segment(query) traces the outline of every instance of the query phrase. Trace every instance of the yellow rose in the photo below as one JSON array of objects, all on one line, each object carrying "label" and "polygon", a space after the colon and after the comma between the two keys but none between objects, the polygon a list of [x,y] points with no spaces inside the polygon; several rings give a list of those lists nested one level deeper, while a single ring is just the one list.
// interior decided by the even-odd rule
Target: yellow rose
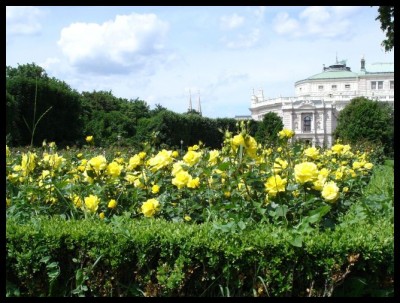
[{"label": "yellow rose", "polygon": [[102,220],[103,220],[105,216],[104,212],[102,212],[99,214],[99,218]]},{"label": "yellow rose", "polygon": [[332,152],[339,155],[341,154],[344,148],[344,145],[340,144],[335,144],[335,145],[331,147]]},{"label": "yellow rose", "polygon": [[115,199],[111,199],[108,204],[108,208],[113,209],[117,206],[117,203]]},{"label": "yellow rose", "polygon": [[191,150],[192,151],[189,151],[184,155],[183,160],[185,163],[191,166],[195,165],[200,159],[201,158],[201,154],[202,153]]},{"label": "yellow rose", "polygon": [[232,140],[232,144],[236,147],[241,146],[239,145],[244,146],[245,146],[245,142],[244,138],[242,134],[241,134],[234,136]]},{"label": "yellow rose", "polygon": [[152,186],[152,192],[153,194],[157,194],[159,192],[160,188],[157,184],[156,184]]},{"label": "yellow rose", "polygon": [[153,157],[148,160],[148,163],[151,167],[151,171],[154,172],[163,168],[167,166],[171,163],[173,162],[172,151],[168,151],[164,149],[163,150],[159,152],[156,156]]},{"label": "yellow rose", "polygon": [[199,177],[198,177],[194,179],[193,178],[189,178],[191,179],[187,182],[187,187],[190,188],[195,188],[199,187],[200,184]]},{"label": "yellow rose", "polygon": [[144,202],[141,208],[142,212],[143,213],[145,217],[153,217],[157,211],[158,211],[160,206],[158,200],[154,199],[149,199],[145,202]]},{"label": "yellow rose", "polygon": [[191,217],[187,215],[185,215],[184,218],[185,221],[191,221]]},{"label": "yellow rose", "polygon": [[318,158],[319,154],[319,150],[317,148],[313,147],[310,147],[304,150],[304,154],[308,157],[315,160],[316,159]]},{"label": "yellow rose", "polygon": [[333,181],[328,181],[330,182],[326,182],[321,193],[322,196],[326,201],[331,202],[335,202],[339,196],[339,189],[335,182]]},{"label": "yellow rose", "polygon": [[317,180],[313,182],[313,186],[312,188],[316,190],[320,191],[322,190],[326,180],[326,177],[322,176],[324,175],[319,174]]},{"label": "yellow rose", "polygon": [[111,176],[112,177],[117,177],[121,174],[122,168],[123,167],[116,162],[111,162],[107,167],[107,174]]},{"label": "yellow rose", "polygon": [[81,208],[82,204],[82,202],[81,198],[77,195],[73,195],[72,200],[76,208]]},{"label": "yellow rose", "polygon": [[273,197],[279,192],[284,192],[287,181],[286,179],[282,179],[279,175],[275,175],[268,178],[266,183],[264,184],[266,189],[269,192],[267,193]]},{"label": "yellow rose", "polygon": [[257,144],[256,140],[252,137],[251,136],[247,136],[245,140],[246,152],[247,155],[253,158],[256,156],[257,148]]},{"label": "yellow rose", "polygon": [[90,159],[88,162],[89,166],[97,173],[98,173],[102,170],[103,170],[107,167],[107,163],[106,159],[103,155],[99,155]]},{"label": "yellow rose", "polygon": [[130,156],[128,167],[127,165],[127,170],[133,170],[138,166],[140,165],[142,161],[141,160],[140,156],[137,154],[135,155],[131,157]]},{"label": "yellow rose", "polygon": [[328,176],[330,172],[331,171],[326,168],[322,168],[319,172],[319,176],[320,175],[326,178],[327,176],[328,178]]},{"label": "yellow rose", "polygon": [[21,162],[21,167],[24,172],[25,170],[25,174],[27,174],[32,171],[33,171],[36,166],[36,162],[37,156],[35,153],[28,152],[27,154],[23,154]]},{"label": "yellow rose", "polygon": [[171,175],[174,176],[179,172],[183,170],[182,165],[186,164],[181,160],[179,161],[174,163],[172,168]]},{"label": "yellow rose", "polygon": [[360,169],[363,167],[363,163],[358,161],[354,161],[356,162],[353,162],[352,166],[353,170]]},{"label": "yellow rose", "polygon": [[274,173],[278,173],[283,169],[284,169],[288,166],[288,162],[285,160],[280,159],[282,158],[277,158],[276,157],[275,162],[273,166],[273,171]]},{"label": "yellow rose", "polygon": [[97,211],[100,200],[97,196],[93,195],[89,195],[89,197],[85,197],[84,201],[86,209],[90,211],[91,212],[95,212]]},{"label": "yellow rose", "polygon": [[296,165],[294,169],[296,182],[303,184],[307,182],[314,182],[318,177],[318,169],[316,164],[312,162],[304,162]]},{"label": "yellow rose", "polygon": [[172,180],[172,184],[176,186],[180,189],[186,186],[189,181],[191,178],[190,174],[186,171],[182,170],[183,171],[178,172]]},{"label": "yellow rose", "polygon": [[278,133],[279,138],[282,139],[287,138],[289,139],[293,137],[294,136],[294,132],[292,130],[288,129],[284,129]]},{"label": "yellow rose", "polygon": [[89,143],[91,143],[93,140],[93,136],[87,136],[86,138],[86,142]]},{"label": "yellow rose", "polygon": [[368,170],[372,169],[373,165],[373,164],[369,162],[364,164],[364,168],[368,169]]},{"label": "yellow rose", "polygon": [[217,162],[219,155],[219,151],[217,150],[213,150],[209,152],[209,159],[208,161],[210,165],[216,165],[217,163]]}]

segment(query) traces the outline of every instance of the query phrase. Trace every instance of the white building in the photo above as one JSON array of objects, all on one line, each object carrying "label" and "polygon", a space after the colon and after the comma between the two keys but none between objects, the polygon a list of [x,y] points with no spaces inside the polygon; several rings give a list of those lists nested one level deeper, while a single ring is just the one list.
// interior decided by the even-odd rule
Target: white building
[{"label": "white building", "polygon": [[352,72],[343,60],[328,67],[324,66],[322,72],[295,83],[295,97],[265,98],[261,89],[256,96],[253,91],[250,110],[252,119],[260,121],[267,112],[275,112],[282,118],[285,128],[291,129],[296,132],[295,139],[304,140],[315,146],[331,146],[334,139],[332,134],[336,127],[338,114],[353,98],[362,96],[373,99],[394,104],[394,63],[381,63],[365,64],[365,59],[361,58],[360,72]]}]

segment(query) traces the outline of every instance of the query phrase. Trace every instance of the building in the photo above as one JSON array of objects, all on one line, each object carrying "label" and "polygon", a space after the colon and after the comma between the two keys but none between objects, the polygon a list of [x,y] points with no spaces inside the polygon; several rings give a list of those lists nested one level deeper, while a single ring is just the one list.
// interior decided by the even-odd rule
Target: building
[{"label": "building", "polygon": [[314,146],[331,146],[334,140],[332,134],[336,127],[338,114],[353,98],[363,96],[370,99],[374,99],[394,105],[394,63],[375,63],[367,65],[364,58],[362,58],[359,72],[353,72],[346,64],[345,60],[339,62],[336,58],[336,63],[327,67],[323,66],[323,71],[295,83],[295,97],[264,98],[263,91],[259,91],[257,95],[253,92],[250,109],[252,119],[260,121],[267,112],[275,112],[282,118],[285,128],[292,129],[296,134],[294,139],[307,141]]}]

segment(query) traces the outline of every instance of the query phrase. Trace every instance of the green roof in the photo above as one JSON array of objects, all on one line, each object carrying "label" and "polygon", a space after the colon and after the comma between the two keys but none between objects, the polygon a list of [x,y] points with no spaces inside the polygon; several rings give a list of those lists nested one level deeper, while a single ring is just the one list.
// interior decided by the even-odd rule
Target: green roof
[{"label": "green roof", "polygon": [[351,72],[349,67],[346,68],[345,61],[336,62],[336,64],[332,65],[327,68],[324,67],[324,71],[309,77],[303,80],[297,81],[296,83],[303,81],[310,80],[336,79],[353,78],[363,75],[369,74],[390,73],[394,73],[394,62],[389,62],[373,63],[365,65],[365,70],[361,70],[359,73]]},{"label": "green roof", "polygon": [[383,63],[378,63],[366,64],[366,66],[365,68],[367,73],[393,73],[394,71],[394,63],[390,62],[381,62]]},{"label": "green roof", "polygon": [[314,80],[319,79],[327,79],[346,78],[353,78],[358,76],[358,74],[350,71],[338,70],[340,71],[334,71],[330,70],[332,71],[325,71],[321,73],[319,73],[307,78],[307,80],[310,79]]}]

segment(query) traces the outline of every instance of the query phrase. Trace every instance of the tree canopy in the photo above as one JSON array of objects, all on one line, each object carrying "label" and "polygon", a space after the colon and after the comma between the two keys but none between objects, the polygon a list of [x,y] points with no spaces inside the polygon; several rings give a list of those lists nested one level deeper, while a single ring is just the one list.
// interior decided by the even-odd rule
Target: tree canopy
[{"label": "tree canopy", "polygon": [[366,142],[374,143],[383,146],[386,153],[391,153],[393,150],[394,128],[394,112],[392,107],[387,103],[380,101],[373,100],[363,97],[358,97],[351,100],[351,101],[340,113],[338,117],[338,124],[334,133],[335,139],[339,138],[354,144]]},{"label": "tree canopy", "polygon": [[277,114],[273,112],[268,112],[263,118],[262,122],[261,122],[255,135],[256,141],[263,144],[274,143],[278,138],[278,132],[283,129],[283,123],[281,117]]},{"label": "tree canopy", "polygon": [[381,28],[383,32],[384,31],[386,35],[386,39],[382,40],[382,45],[385,49],[386,52],[391,51],[394,47],[394,6],[379,6],[378,11],[378,15],[375,20],[379,20],[381,24]]}]

